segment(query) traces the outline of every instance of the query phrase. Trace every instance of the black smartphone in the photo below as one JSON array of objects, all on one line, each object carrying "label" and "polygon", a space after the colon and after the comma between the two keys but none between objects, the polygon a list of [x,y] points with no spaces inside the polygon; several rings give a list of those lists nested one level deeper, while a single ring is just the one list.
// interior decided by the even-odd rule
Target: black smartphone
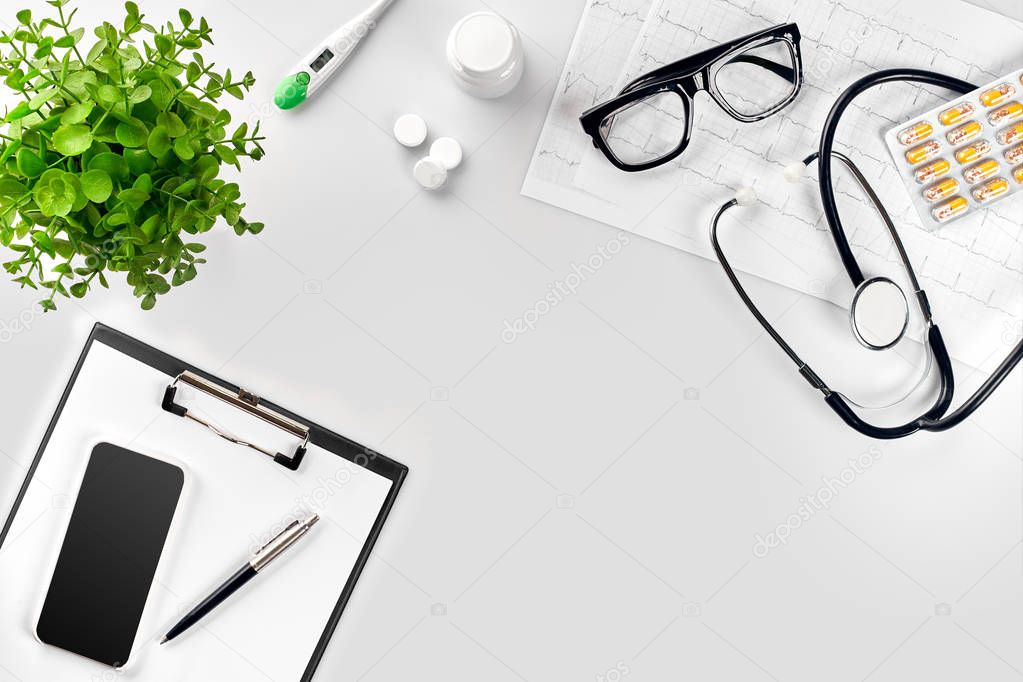
[{"label": "black smartphone", "polygon": [[101,443],[93,449],[74,507],[36,628],[37,637],[43,642],[117,668],[126,664],[131,654],[141,619],[184,485],[184,472],[180,467],[109,443]]}]

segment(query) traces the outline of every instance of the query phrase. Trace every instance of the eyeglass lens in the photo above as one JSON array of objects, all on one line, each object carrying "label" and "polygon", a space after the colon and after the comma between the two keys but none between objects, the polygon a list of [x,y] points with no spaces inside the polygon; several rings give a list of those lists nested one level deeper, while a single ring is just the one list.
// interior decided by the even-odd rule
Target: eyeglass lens
[{"label": "eyeglass lens", "polygon": [[[785,103],[794,95],[797,85],[797,67],[793,47],[780,37],[726,57],[711,68],[710,75],[716,95],[725,105],[743,117],[755,117],[769,113]],[[682,144],[687,126],[683,95],[677,90],[672,89],[652,94],[624,105],[601,121],[600,132],[606,146],[621,163],[632,166],[655,162],[671,154]]]},{"label": "eyeglass lens", "polygon": [[624,106],[604,119],[601,125],[601,134],[610,151],[623,163],[629,165],[638,165],[660,159],[674,151],[681,144],[686,126],[684,105],[680,94],[673,90],[653,94]]},{"label": "eyeglass lens", "polygon": [[780,39],[750,48],[727,58],[712,70],[712,77],[716,91],[724,102],[742,116],[755,117],[772,111],[792,97],[796,88],[796,67],[794,53],[789,43]]}]

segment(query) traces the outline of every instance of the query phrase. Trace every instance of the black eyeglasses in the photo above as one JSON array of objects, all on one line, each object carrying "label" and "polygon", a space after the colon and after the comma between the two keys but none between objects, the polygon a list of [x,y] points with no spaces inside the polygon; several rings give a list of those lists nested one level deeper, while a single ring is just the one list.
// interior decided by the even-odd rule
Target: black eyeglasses
[{"label": "black eyeglasses", "polygon": [[702,89],[729,115],[742,122],[755,122],[772,115],[793,101],[802,84],[802,64],[799,46],[800,36],[796,23],[788,23],[763,30],[688,57],[650,72],[632,81],[614,99],[591,108],[581,115],[580,122],[597,147],[618,168],[631,172],[653,168],[678,157],[687,147],[691,138],[693,114],[693,97]]}]

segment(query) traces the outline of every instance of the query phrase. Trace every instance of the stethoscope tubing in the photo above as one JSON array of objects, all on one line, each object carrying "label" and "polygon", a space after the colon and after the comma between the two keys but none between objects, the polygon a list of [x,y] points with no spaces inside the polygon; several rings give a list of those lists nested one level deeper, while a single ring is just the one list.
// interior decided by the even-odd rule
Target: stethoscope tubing
[{"label": "stethoscope tubing", "polygon": [[762,314],[748,295],[726,257],[718,239],[718,225],[723,214],[738,203],[734,198],[721,206],[712,218],[711,239],[713,248],[731,283],[748,309],[769,335],[797,366],[800,373],[812,387],[821,391],[827,404],[849,427],[872,438],[883,439],[901,438],[920,431],[945,431],[961,423],[982,405],[1023,359],[1023,339],[1019,342],[981,386],[951,414],[947,414],[954,396],[955,381],[951,358],[938,326],[933,321],[930,305],[895,226],[876,193],[856,166],[848,157],[834,150],[834,142],[841,116],[856,97],[872,87],[893,82],[916,82],[946,88],[962,94],[974,90],[975,86],[964,80],[921,69],[886,69],[859,79],[839,96],[829,113],[822,132],[819,150],[804,159],[804,166],[818,160],[820,194],[826,221],[844,267],[853,285],[857,288],[866,280],[849,243],[837,206],[831,162],[835,157],[845,164],[874,206],[888,229],[913,287],[915,297],[927,324],[927,342],[936,361],[940,384],[936,398],[930,409],[918,418],[900,425],[885,427],[872,424],[861,418],[841,393],[832,390],[812,368],[808,366]]},{"label": "stethoscope tubing", "polygon": [[865,278],[850,245],[838,210],[831,164],[835,139],[841,118],[854,99],[867,90],[890,82],[917,82],[946,88],[962,94],[972,91],[978,87],[964,80],[927,70],[908,68],[896,68],[881,70],[858,79],[841,94],[830,111],[823,127],[818,153],[820,161],[819,168],[819,185],[824,215],[842,262],[854,287],[860,285]]}]

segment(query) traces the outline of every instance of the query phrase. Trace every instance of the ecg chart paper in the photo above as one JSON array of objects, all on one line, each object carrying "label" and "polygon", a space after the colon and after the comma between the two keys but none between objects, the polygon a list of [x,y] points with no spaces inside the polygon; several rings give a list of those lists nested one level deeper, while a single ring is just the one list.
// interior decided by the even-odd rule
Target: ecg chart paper
[{"label": "ecg chart paper", "polygon": [[[816,149],[822,124],[837,95],[856,79],[878,69],[900,66],[933,69],[980,84],[1023,64],[1023,26],[991,12],[958,1],[942,3],[942,11],[931,17],[932,3],[873,0],[783,3],[752,0],[654,0],[617,78],[613,92],[638,75],[691,54],[778,23],[796,21],[802,34],[803,88],[793,104],[763,121],[749,124],[734,120],[703,92],[695,98],[692,142],[681,157],[658,169],[641,173],[621,173],[587,142],[580,161],[571,168],[571,182],[588,201],[551,201],[559,206],[701,256],[713,259],[707,230],[713,211],[741,186],[751,185],[764,203],[731,211],[722,225],[722,240],[732,262],[741,270],[847,307],[853,293],[822,220],[815,165],[798,187],[783,180],[784,165]],[[1000,360],[1023,331],[1023,202],[1018,196],[946,227],[922,226],[883,142],[883,131],[956,96],[952,92],[896,82],[872,89],[848,110],[839,129],[836,150],[845,152],[861,167],[896,222],[954,356],[975,367],[989,368]],[[899,279],[901,268],[891,238],[857,186],[838,169],[837,191],[845,229],[866,273]],[[568,102],[561,91],[555,105],[572,108],[573,125],[589,102]],[[637,130],[631,143],[641,150],[650,131]],[[554,136],[541,138],[538,156],[552,149]]]},{"label": "ecg chart paper", "polygon": [[522,194],[608,223],[613,214],[602,212],[611,206],[574,186],[575,175],[591,142],[578,123],[578,115],[588,108],[613,96],[617,91],[617,84],[653,5],[653,0],[588,0],[575,38],[522,188]]}]

